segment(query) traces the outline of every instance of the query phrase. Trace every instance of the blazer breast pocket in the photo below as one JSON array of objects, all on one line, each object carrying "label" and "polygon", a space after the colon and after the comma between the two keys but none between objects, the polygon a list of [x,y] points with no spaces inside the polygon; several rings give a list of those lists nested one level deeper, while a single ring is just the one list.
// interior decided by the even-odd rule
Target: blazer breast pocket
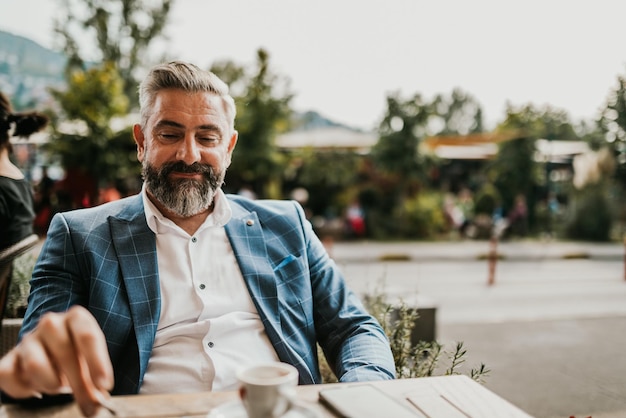
[{"label": "blazer breast pocket", "polygon": [[[309,273],[300,256],[296,255],[290,254],[274,267],[274,273],[276,277],[279,294],[284,286],[294,293],[300,293],[306,290],[301,288],[306,286],[309,277]],[[308,287],[310,288],[310,282]]]}]

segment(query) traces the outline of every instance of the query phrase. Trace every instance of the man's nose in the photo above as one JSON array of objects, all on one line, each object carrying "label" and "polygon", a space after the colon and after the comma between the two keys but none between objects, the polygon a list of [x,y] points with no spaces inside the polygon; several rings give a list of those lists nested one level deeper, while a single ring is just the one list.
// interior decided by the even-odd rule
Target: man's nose
[{"label": "man's nose", "polygon": [[186,135],[185,139],[180,145],[177,152],[177,159],[184,162],[188,165],[190,165],[196,162],[200,161],[200,152],[196,141],[193,135]]}]

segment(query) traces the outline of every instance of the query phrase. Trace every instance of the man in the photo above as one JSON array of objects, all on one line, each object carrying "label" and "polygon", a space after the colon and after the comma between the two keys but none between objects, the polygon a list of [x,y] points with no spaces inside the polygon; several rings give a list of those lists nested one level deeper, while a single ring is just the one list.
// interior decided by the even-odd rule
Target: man
[{"label": "man", "polygon": [[320,382],[316,344],[320,345],[340,382],[394,378],[394,366],[389,344],[379,325],[363,308],[316,237],[299,204],[286,201],[254,201],[220,191],[238,137],[234,127],[235,105],[226,85],[213,74],[186,63],[174,62],[155,67],[140,86],[141,123],[133,128],[145,182],[141,194],[97,207],[55,215],[34,272],[28,308],[21,333],[22,342],[0,362],[0,388],[14,398],[71,392],[86,416],[95,412],[104,393],[122,394],[231,389],[236,386],[235,372],[241,367],[266,361],[284,361],[298,367],[301,384]]}]

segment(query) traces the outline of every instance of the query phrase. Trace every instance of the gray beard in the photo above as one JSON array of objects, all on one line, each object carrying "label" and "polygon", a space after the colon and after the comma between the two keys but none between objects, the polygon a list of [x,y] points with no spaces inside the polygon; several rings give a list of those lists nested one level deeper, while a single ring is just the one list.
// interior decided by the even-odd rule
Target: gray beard
[{"label": "gray beard", "polygon": [[[210,208],[213,204],[216,193],[223,183],[224,173],[217,173],[212,166],[195,163],[189,166],[181,162],[164,164],[161,168],[156,169],[144,160],[142,167],[142,173],[146,186],[147,191],[168,210],[181,217],[189,217],[200,213]],[[188,173],[202,173],[204,181],[199,181],[191,179],[181,179],[173,180],[169,178],[169,174],[174,171]]]}]

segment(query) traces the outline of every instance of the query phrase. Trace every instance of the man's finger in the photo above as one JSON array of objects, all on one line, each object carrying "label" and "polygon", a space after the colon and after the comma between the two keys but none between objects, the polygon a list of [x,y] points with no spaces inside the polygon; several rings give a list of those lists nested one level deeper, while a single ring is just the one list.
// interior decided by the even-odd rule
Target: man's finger
[{"label": "man's finger", "polygon": [[63,378],[59,375],[59,371],[55,363],[50,357],[48,352],[35,333],[24,337],[15,353],[16,360],[15,367],[19,377],[23,383],[38,392],[49,393],[57,393],[59,389],[63,384]]},{"label": "man's finger", "polygon": [[18,370],[20,369],[19,360],[16,351],[12,350],[1,359],[0,360],[0,388],[10,396],[17,399],[22,398],[36,397],[41,398],[41,393],[29,386],[27,382],[22,378],[23,374]]},{"label": "man's finger", "polygon": [[[65,376],[73,392],[75,400],[85,415],[90,416],[96,411],[100,404],[98,394],[103,384],[108,391],[112,386],[112,369],[104,337],[95,319],[88,311],[81,307],[76,307],[70,309],[65,315],[63,323],[65,329],[60,332],[63,336],[63,344],[53,347],[47,347],[55,361],[60,373]],[[60,346],[65,346],[66,350],[59,350]]]},{"label": "man's finger", "polygon": [[113,370],[104,336],[99,327],[94,317],[85,311],[76,312],[70,311],[69,333],[78,356],[85,361],[81,364],[87,369],[82,371],[87,373],[91,382],[93,382],[97,389],[109,391],[114,387]]}]

